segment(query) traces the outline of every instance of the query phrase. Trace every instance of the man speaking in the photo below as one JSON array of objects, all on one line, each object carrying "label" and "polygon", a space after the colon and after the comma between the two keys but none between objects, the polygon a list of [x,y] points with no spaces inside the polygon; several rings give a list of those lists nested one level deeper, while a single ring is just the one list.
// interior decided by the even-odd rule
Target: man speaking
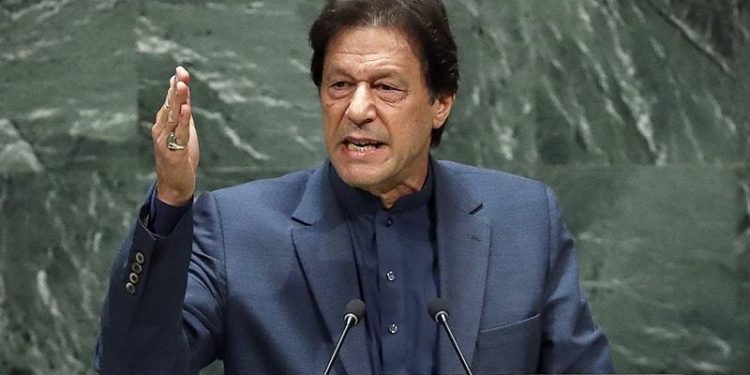
[{"label": "man speaking", "polygon": [[163,107],[158,111],[152,133],[157,179],[116,259],[103,311],[95,364],[101,374],[194,374],[215,360],[223,359],[226,374],[322,374],[343,329],[345,305],[354,299],[364,300],[364,318],[349,331],[331,371],[337,374],[457,374],[465,371],[449,337],[426,310],[438,298],[469,369],[477,374],[522,373],[599,373],[612,371],[607,340],[594,323],[579,285],[573,242],[561,219],[555,196],[548,187],[523,177],[432,159],[429,150],[438,145],[455,100],[459,76],[456,48],[443,4],[438,0],[329,0],[310,30],[312,80],[318,88],[328,160],[320,167],[203,194],[193,203],[199,155],[198,135],[192,118],[188,71],[177,67]]}]

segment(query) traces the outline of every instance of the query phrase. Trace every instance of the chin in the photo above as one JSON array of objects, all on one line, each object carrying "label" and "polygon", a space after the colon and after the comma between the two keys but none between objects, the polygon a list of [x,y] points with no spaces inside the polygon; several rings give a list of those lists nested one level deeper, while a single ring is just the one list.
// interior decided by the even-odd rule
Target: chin
[{"label": "chin", "polygon": [[382,183],[381,172],[375,167],[365,167],[359,166],[339,167],[335,166],[337,172],[344,182],[353,187],[368,191]]}]

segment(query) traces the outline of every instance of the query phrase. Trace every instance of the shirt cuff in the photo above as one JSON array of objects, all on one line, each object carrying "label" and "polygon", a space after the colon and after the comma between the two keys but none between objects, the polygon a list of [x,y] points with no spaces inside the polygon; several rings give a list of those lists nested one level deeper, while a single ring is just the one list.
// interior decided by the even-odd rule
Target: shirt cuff
[{"label": "shirt cuff", "polygon": [[162,237],[166,237],[170,234],[182,217],[192,204],[192,198],[187,205],[179,206],[173,206],[163,202],[157,198],[156,188],[154,188],[150,201],[150,212],[148,225],[148,229],[153,233]]}]

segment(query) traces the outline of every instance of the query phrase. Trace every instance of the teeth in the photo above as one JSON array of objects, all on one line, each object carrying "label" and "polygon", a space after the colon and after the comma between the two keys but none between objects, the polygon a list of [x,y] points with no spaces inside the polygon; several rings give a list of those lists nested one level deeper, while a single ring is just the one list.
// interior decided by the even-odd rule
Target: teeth
[{"label": "teeth", "polygon": [[347,148],[351,151],[357,151],[362,152],[375,149],[376,148],[375,144],[363,144],[361,145],[352,143],[348,143]]}]

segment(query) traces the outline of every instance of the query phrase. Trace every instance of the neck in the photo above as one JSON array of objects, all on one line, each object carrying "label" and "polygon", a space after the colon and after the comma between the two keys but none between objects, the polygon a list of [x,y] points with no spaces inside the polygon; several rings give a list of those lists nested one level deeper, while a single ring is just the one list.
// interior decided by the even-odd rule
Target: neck
[{"label": "neck", "polygon": [[420,191],[424,183],[424,178],[422,178],[421,183],[412,185],[410,184],[404,184],[400,185],[393,189],[384,193],[379,193],[370,191],[370,193],[374,195],[379,198],[381,204],[385,209],[389,209],[393,207],[398,200],[403,197]]},{"label": "neck", "polygon": [[422,189],[427,177],[429,167],[426,161],[424,168],[419,169],[419,172],[400,182],[393,186],[382,188],[364,189],[379,199],[382,206],[386,209],[392,208],[399,199],[408,195],[418,192]]}]

